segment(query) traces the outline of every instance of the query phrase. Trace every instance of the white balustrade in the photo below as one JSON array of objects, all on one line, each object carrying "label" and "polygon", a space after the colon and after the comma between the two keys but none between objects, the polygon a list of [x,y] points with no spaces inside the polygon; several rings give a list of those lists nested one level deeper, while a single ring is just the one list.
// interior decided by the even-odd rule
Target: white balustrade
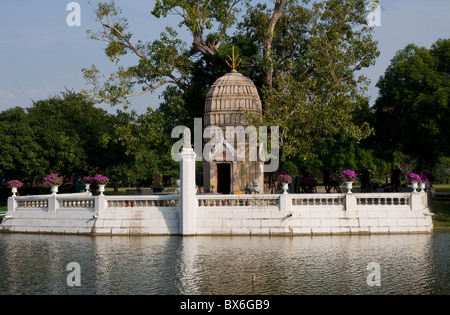
[{"label": "white balustrade", "polygon": [[382,194],[356,194],[356,201],[358,206],[406,206],[410,205],[410,199],[411,193],[386,193]]},{"label": "white balustrade", "polygon": [[32,198],[24,197],[18,197],[17,199],[16,197],[17,204],[16,209],[25,208],[48,208],[48,198],[44,199],[36,197]]},{"label": "white balustrade", "polygon": [[90,197],[92,198],[69,199],[57,199],[59,203],[59,208],[95,208],[95,197]]},{"label": "white balustrade", "polygon": [[344,205],[345,201],[345,194],[296,194],[292,196],[292,205],[295,206],[339,206]]},{"label": "white balustrade", "polygon": [[256,207],[275,206],[279,206],[280,202],[279,195],[255,195],[248,194],[244,195],[197,195],[198,205],[200,207]]},{"label": "white balustrade", "polygon": [[176,195],[165,195],[159,196],[155,195],[153,196],[106,196],[107,204],[107,208],[136,208],[159,207],[180,207],[180,197]]}]

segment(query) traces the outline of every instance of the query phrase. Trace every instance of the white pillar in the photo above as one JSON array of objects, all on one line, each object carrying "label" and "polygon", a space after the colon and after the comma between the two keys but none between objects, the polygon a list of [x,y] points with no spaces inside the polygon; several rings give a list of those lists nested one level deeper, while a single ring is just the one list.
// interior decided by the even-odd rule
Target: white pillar
[{"label": "white pillar", "polygon": [[51,194],[48,199],[48,211],[51,212],[57,212],[58,208],[57,195],[55,194]]},{"label": "white pillar", "polygon": [[12,213],[15,212],[16,212],[17,204],[16,197],[9,197],[8,200],[7,204],[7,208],[8,212]]},{"label": "white pillar", "polygon": [[348,213],[356,211],[357,207],[357,199],[355,194],[351,193],[347,193],[345,196],[345,209],[347,212]]},{"label": "white pillar", "polygon": [[180,221],[181,233],[183,235],[195,235],[196,231],[196,221],[197,201],[195,189],[195,167],[196,155],[190,144],[190,135],[185,134],[185,143],[180,154],[181,159],[180,164],[180,215],[181,223]]}]

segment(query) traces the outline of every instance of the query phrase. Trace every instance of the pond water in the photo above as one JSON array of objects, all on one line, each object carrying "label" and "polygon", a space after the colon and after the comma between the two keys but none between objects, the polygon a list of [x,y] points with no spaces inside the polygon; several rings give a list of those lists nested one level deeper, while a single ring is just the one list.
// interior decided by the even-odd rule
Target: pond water
[{"label": "pond water", "polygon": [[[0,294],[133,294],[158,295],[163,294],[182,295],[242,295],[361,294],[450,294],[450,232],[436,232],[432,234],[406,235],[284,237],[183,237],[176,236],[152,237],[96,237],[12,234],[0,234]],[[79,280],[79,285],[74,285],[69,280]],[[76,263],[76,268],[68,267],[70,263]]]}]

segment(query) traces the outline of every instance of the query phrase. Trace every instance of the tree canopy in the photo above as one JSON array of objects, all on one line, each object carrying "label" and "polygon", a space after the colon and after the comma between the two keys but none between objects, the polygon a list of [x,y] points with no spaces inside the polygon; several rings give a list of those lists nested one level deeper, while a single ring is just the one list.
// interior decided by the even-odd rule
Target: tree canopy
[{"label": "tree canopy", "polygon": [[163,129],[163,118],[160,112],[155,112],[150,109],[147,113],[140,115],[118,111],[115,115],[109,114],[104,110],[97,107],[82,94],[67,91],[58,96],[33,102],[32,106],[26,109],[18,107],[0,113],[0,149],[2,156],[0,163],[0,176],[8,180],[17,179],[36,184],[40,183],[43,177],[51,173],[58,173],[69,179],[75,180],[84,176],[93,176],[99,173],[107,175],[116,183],[127,185],[151,180],[155,172],[163,172],[169,180],[178,176],[178,165],[170,160],[171,138]]},{"label": "tree canopy", "polygon": [[417,159],[420,166],[424,167],[432,167],[441,157],[450,156],[450,131],[448,127],[450,92],[450,39],[440,39],[429,49],[410,44],[396,54],[386,71],[377,84],[379,95],[374,107],[375,112],[376,140],[379,146],[380,152],[384,152],[386,158],[390,158],[396,150],[400,151]]},{"label": "tree canopy", "polygon": [[[93,9],[101,29],[89,32],[92,39],[106,41],[105,55],[116,63],[127,53],[132,53],[137,59],[137,64],[127,68],[118,65],[117,72],[102,82],[100,70],[94,65],[90,68],[83,69],[84,76],[92,86],[90,93],[97,101],[107,101],[114,105],[134,96],[142,95],[164,86],[163,101],[157,110],[172,117],[171,123],[190,124],[194,117],[203,117],[204,99],[209,88],[216,79],[230,70],[225,62],[234,44],[243,61],[239,71],[248,76],[256,83],[263,98],[264,125],[278,125],[281,129],[281,149],[284,158],[300,154],[306,156],[318,156],[326,142],[331,141],[339,134],[344,138],[361,140],[370,135],[371,130],[367,124],[355,125],[352,119],[354,113],[369,101],[364,92],[368,80],[357,72],[373,64],[378,55],[377,44],[372,37],[373,28],[368,27],[366,19],[366,4],[364,0],[326,0],[317,2],[276,0],[272,8],[260,2],[253,6],[249,1],[236,0],[218,1],[195,1],[157,0],[152,12],[153,16],[161,19],[169,14],[180,15],[180,27],[187,27],[192,37],[192,45],[183,42],[174,27],[167,27],[158,39],[151,41],[133,40],[128,25],[128,19],[124,17],[114,1],[98,4]],[[236,25],[234,34],[230,34],[230,28]]]}]

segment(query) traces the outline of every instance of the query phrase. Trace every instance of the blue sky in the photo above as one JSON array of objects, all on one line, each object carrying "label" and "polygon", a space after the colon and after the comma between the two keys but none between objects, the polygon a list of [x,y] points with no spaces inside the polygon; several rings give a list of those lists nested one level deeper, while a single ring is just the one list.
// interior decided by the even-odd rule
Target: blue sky
[{"label": "blue sky", "polygon": [[[65,21],[70,12],[66,10],[69,0],[22,0],[10,1],[2,0],[0,4],[0,111],[17,106],[28,107],[35,101],[59,94],[66,89],[78,91],[87,87],[80,69],[94,64],[106,74],[114,72],[114,66],[103,54],[104,43],[87,39],[86,29],[99,29],[91,16],[92,12],[87,0],[77,0],[81,7],[81,27],[69,27]],[[383,10],[381,14],[381,25],[375,28],[375,39],[379,41],[380,56],[375,66],[364,70],[364,74],[370,78],[372,83],[368,93],[374,100],[377,95],[375,84],[386,69],[395,53],[411,42],[421,46],[430,47],[438,38],[450,38],[450,0],[380,0]],[[154,18],[150,13],[154,5],[155,0],[115,0],[128,19],[134,40],[151,41],[158,38],[165,25],[174,25],[175,17],[166,20]],[[131,99],[132,106],[140,113],[144,112],[148,106],[157,107],[159,102],[157,95],[146,95]],[[192,42],[186,32],[181,32],[187,43]]]}]

